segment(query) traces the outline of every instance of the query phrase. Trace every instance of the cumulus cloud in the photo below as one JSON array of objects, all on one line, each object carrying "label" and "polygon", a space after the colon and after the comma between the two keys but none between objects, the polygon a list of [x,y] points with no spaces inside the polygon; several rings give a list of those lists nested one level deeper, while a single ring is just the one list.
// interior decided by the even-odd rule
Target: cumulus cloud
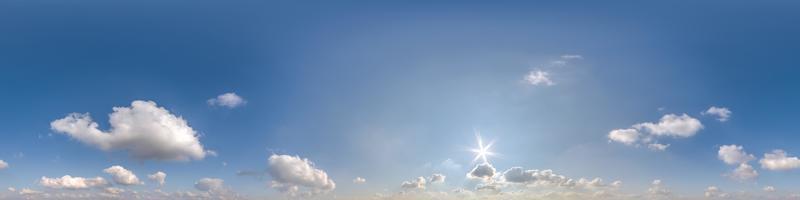
[{"label": "cumulus cloud", "polygon": [[717,107],[713,106],[708,109],[707,110],[702,112],[701,114],[706,115],[716,116],[719,121],[723,122],[727,121],[730,117],[732,113],[728,108],[722,107]]},{"label": "cumulus cloud", "polygon": [[66,175],[60,178],[55,178],[41,177],[39,184],[42,186],[55,189],[83,189],[108,186],[109,184],[106,180],[101,177],[90,178],[78,177],[73,177],[69,175]]},{"label": "cumulus cloud", "polygon": [[183,118],[174,115],[162,107],[158,107],[154,101],[137,101],[132,102],[130,107],[114,107],[109,120],[112,129],[106,132],[98,129],[98,124],[92,120],[88,114],[73,113],[64,118],[51,122],[51,129],[57,132],[66,134],[83,143],[94,146],[102,150],[107,151],[119,149],[128,150],[131,156],[138,159],[167,160],[188,160],[193,159],[198,160],[203,158],[207,155],[195,132]]},{"label": "cumulus cloud", "polygon": [[218,191],[224,189],[224,180],[215,178],[203,178],[194,183],[194,188],[201,191]]},{"label": "cumulus cloud", "polygon": [[156,173],[148,175],[148,179],[159,184],[159,186],[163,186],[165,183],[165,181],[167,174],[163,172],[160,171],[156,172]]},{"label": "cumulus cloud", "polygon": [[778,149],[773,151],[772,153],[765,153],[763,158],[759,161],[762,168],[770,170],[786,170],[795,169],[800,167],[800,159],[797,157],[788,157],[786,152]]},{"label": "cumulus cloud", "polygon": [[704,127],[700,121],[685,114],[680,115],[672,114],[666,114],[657,122],[646,122],[633,125],[629,128],[621,129],[616,129],[609,132],[607,136],[610,141],[621,143],[630,146],[634,146],[638,147],[644,145],[650,149],[656,151],[664,151],[671,145],[658,143],[655,138],[667,136],[678,138],[685,138],[693,136]]},{"label": "cumulus cloud", "polygon": [[629,145],[633,145],[637,143],[639,139],[640,134],[638,130],[634,129],[615,129],[617,130],[612,130],[608,135],[609,140]]},{"label": "cumulus cloud", "polygon": [[739,180],[743,181],[748,180],[752,180],[758,177],[758,173],[753,167],[746,163],[741,163],[740,165],[729,174],[727,176],[735,180]]},{"label": "cumulus cloud", "polygon": [[401,183],[401,188],[406,189],[425,189],[426,187],[426,180],[425,178],[420,176],[421,177],[418,177],[414,180],[409,181],[405,181]]},{"label": "cumulus cloud", "polygon": [[273,182],[272,186],[291,195],[295,195],[299,191],[299,187],[304,187],[310,190],[310,195],[328,192],[335,189],[335,184],[333,180],[329,178],[325,171],[315,168],[314,164],[307,159],[296,156],[282,155],[271,155],[268,160],[269,173],[273,178]]},{"label": "cumulus cloud", "polygon": [[9,164],[3,160],[0,160],[0,170],[5,169],[9,167]]},{"label": "cumulus cloud", "polygon": [[134,185],[143,184],[133,172],[122,167],[117,165],[104,169],[104,172],[108,174],[112,175],[113,179],[117,184],[126,185]]},{"label": "cumulus cloud", "polygon": [[654,123],[648,122],[637,124],[632,127],[639,129],[644,129],[648,130],[652,134],[658,136],[688,137],[694,136],[697,132],[703,128],[703,126],[700,121],[685,114],[679,115],[671,114],[667,114],[660,119],[658,123]]},{"label": "cumulus cloud", "polygon": [[720,190],[718,187],[714,186],[709,186],[704,192],[704,196],[708,198],[723,198],[728,197],[728,195]]},{"label": "cumulus cloud", "polygon": [[768,192],[774,192],[776,191],[775,187],[771,186],[765,186],[763,189],[763,191]]},{"label": "cumulus cloud", "polygon": [[362,184],[366,182],[366,179],[365,179],[361,177],[356,177],[352,182],[356,184]]},{"label": "cumulus cloud", "polygon": [[477,165],[468,173],[467,174],[467,178],[475,179],[490,180],[496,174],[496,170],[491,164],[487,163],[482,163]]},{"label": "cumulus cloud", "polygon": [[540,85],[551,86],[556,84],[550,79],[550,75],[548,72],[540,70],[533,70],[535,71],[530,71],[525,77],[524,79],[528,84],[533,85]]},{"label": "cumulus cloud", "polygon": [[445,181],[446,176],[442,174],[432,174],[432,175],[429,182],[432,183],[444,183]]},{"label": "cumulus cloud", "polygon": [[651,185],[647,190],[649,195],[654,196],[667,196],[671,195],[671,192],[663,186],[663,184],[661,180],[657,179],[652,181]]},{"label": "cumulus cloud", "polygon": [[755,160],[755,156],[748,154],[744,151],[742,146],[735,145],[726,145],[720,146],[718,153],[718,158],[727,164],[731,164],[730,165],[746,163],[750,161]]},{"label": "cumulus cloud", "polygon": [[246,104],[246,101],[235,93],[227,93],[219,95],[217,97],[207,100],[207,103],[212,106],[219,106],[223,107],[232,108],[238,107],[243,105]]},{"label": "cumulus cloud", "polygon": [[521,167],[512,167],[502,173],[501,179],[503,183],[521,184],[527,187],[539,187],[562,188],[573,189],[577,188],[590,189],[595,189],[607,187],[618,187],[621,185],[621,181],[616,181],[611,184],[607,184],[603,183],[602,179],[598,178],[589,179],[585,178],[574,179],[566,177],[567,176],[557,174],[552,170],[542,170],[534,169],[526,170]]}]

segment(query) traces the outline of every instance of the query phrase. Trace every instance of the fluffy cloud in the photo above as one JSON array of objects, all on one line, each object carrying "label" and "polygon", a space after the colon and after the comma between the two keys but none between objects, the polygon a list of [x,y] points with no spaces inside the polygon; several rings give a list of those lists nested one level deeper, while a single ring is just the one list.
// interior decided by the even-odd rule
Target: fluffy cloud
[{"label": "fluffy cloud", "polygon": [[762,168],[770,170],[788,170],[798,168],[800,167],[800,159],[797,157],[788,157],[786,152],[782,150],[773,150],[773,153],[765,153],[763,158],[759,161]]},{"label": "fluffy cloud", "polygon": [[650,196],[667,196],[671,195],[671,192],[663,186],[663,184],[661,180],[655,179],[657,180],[653,180],[650,187],[649,187],[647,191]]},{"label": "fluffy cloud", "polygon": [[417,177],[415,180],[409,181],[405,181],[402,183],[401,184],[401,188],[406,189],[425,189],[426,187],[426,180],[425,178],[420,176],[421,177]]},{"label": "fluffy cloud", "polygon": [[103,170],[106,173],[112,175],[113,179],[117,184],[126,185],[135,185],[142,184],[142,183],[135,174],[131,171],[124,168],[120,166],[116,165]]},{"label": "fluffy cloud", "polygon": [[212,106],[220,106],[229,108],[233,108],[241,106],[247,103],[246,102],[242,97],[241,97],[234,93],[226,93],[224,94],[218,95],[217,97],[207,100],[207,103]]},{"label": "fluffy cloud", "polygon": [[680,115],[672,114],[666,114],[656,123],[650,122],[640,123],[625,129],[616,129],[609,132],[607,136],[610,141],[621,143],[626,145],[640,147],[638,146],[645,145],[650,149],[656,151],[664,151],[671,145],[658,143],[657,144],[656,137],[668,136],[681,138],[691,137],[704,127],[700,122],[700,121],[685,114]]},{"label": "fluffy cloud", "polygon": [[73,177],[69,175],[66,175],[60,178],[55,178],[41,177],[39,184],[45,187],[56,189],[83,189],[108,186],[109,184],[106,180],[101,177],[89,178],[77,177]]},{"label": "fluffy cloud", "polygon": [[708,198],[724,198],[729,196],[727,194],[722,192],[718,187],[714,186],[709,186],[704,192],[704,196]]},{"label": "fluffy cloud", "polygon": [[758,173],[753,167],[746,163],[741,163],[740,165],[729,174],[727,176],[733,179],[738,180],[744,181],[747,180],[752,180],[758,177]]},{"label": "fluffy cloud", "polygon": [[64,118],[51,122],[51,129],[57,132],[66,134],[83,143],[94,146],[104,151],[119,150],[128,150],[132,157],[145,160],[178,160],[203,159],[207,154],[199,140],[197,134],[183,118],[175,116],[162,107],[158,107],[154,101],[132,101],[131,107],[114,107],[109,120],[112,129],[106,132],[98,129],[98,124],[87,114],[72,113]]},{"label": "fluffy cloud", "polygon": [[223,189],[224,184],[224,180],[215,178],[203,178],[194,183],[194,188],[201,191],[218,191]]},{"label": "fluffy cloud", "polygon": [[525,170],[521,167],[512,167],[502,173],[501,180],[506,183],[519,184],[525,185],[527,187],[546,187],[569,188],[575,188],[594,189],[606,187],[617,187],[622,184],[620,181],[616,181],[609,185],[603,183],[602,179],[598,178],[591,179],[581,178],[576,180],[555,173],[551,170],[536,170],[538,169]]},{"label": "fluffy cloud", "polygon": [[533,85],[542,85],[551,86],[556,84],[550,79],[550,74],[547,72],[540,70],[534,70],[536,71],[531,71],[526,75],[524,79],[528,84]]},{"label": "fluffy cloud", "polygon": [[446,176],[442,174],[432,174],[432,175],[429,182],[432,183],[444,183],[445,181]]},{"label": "fluffy cloud", "polygon": [[307,159],[301,158],[297,156],[281,155],[271,155],[268,160],[269,173],[273,178],[273,187],[293,195],[299,190],[299,186],[307,187],[312,195],[331,191],[335,189],[335,183],[330,179],[325,171],[315,168],[314,164]]},{"label": "fluffy cloud", "polygon": [[156,172],[156,173],[148,175],[148,179],[159,184],[159,186],[163,186],[165,183],[165,181],[167,174],[163,172],[160,171]]},{"label": "fluffy cloud", "polygon": [[638,130],[634,129],[615,129],[617,130],[612,130],[608,135],[609,140],[629,145],[633,145],[637,143],[639,139],[640,134]]},{"label": "fluffy cloud", "polygon": [[688,137],[694,136],[697,132],[703,128],[703,126],[700,121],[685,114],[679,115],[671,114],[667,114],[660,119],[658,123],[647,122],[634,125],[633,127],[639,129],[644,129],[648,130],[652,134],[658,136]]},{"label": "fluffy cloud", "polygon": [[705,115],[709,115],[716,116],[719,121],[723,122],[727,121],[730,117],[732,113],[728,108],[722,107],[718,107],[712,106],[707,110],[702,112],[701,114]]},{"label": "fluffy cloud", "polygon": [[756,158],[752,154],[748,154],[744,151],[742,146],[733,145],[733,144],[731,145],[726,145],[720,146],[718,153],[718,158],[727,164],[731,164],[730,165],[746,163]]},{"label": "fluffy cloud", "polygon": [[483,163],[476,165],[468,174],[467,172],[467,177],[473,179],[477,179],[490,180],[496,174],[496,170],[491,164],[487,163]]},{"label": "fluffy cloud", "polygon": [[0,170],[5,169],[9,167],[9,164],[3,160],[0,160]]}]

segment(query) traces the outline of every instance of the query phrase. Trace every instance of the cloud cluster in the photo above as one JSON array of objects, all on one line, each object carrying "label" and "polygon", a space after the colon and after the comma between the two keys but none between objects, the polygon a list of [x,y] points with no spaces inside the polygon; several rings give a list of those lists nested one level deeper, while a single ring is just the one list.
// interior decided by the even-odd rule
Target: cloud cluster
[{"label": "cloud cluster", "polygon": [[728,165],[739,165],[730,173],[724,175],[735,180],[745,181],[746,180],[752,180],[758,177],[758,173],[748,162],[755,160],[755,156],[744,151],[742,146],[731,144],[733,145],[724,145],[719,147],[718,154],[718,158]]},{"label": "cloud cluster", "polygon": [[136,185],[143,184],[138,178],[132,171],[128,170],[121,166],[116,165],[105,169],[104,168],[104,172],[108,174],[112,175],[114,182],[118,184],[125,185]]},{"label": "cloud cluster", "polygon": [[213,98],[207,100],[208,105],[214,106],[218,106],[230,108],[235,108],[246,104],[246,101],[235,93],[226,93],[224,94],[218,95],[217,97]]},{"label": "cloud cluster", "polygon": [[658,122],[646,122],[633,125],[629,128],[611,130],[606,137],[611,141],[620,143],[631,146],[635,146],[646,145],[649,149],[657,151],[664,151],[671,145],[659,143],[655,140],[659,137],[685,138],[693,136],[703,128],[702,122],[686,114],[676,115],[678,114],[667,114],[662,116]]},{"label": "cloud cluster", "polygon": [[526,170],[521,167],[512,167],[502,173],[501,182],[506,183],[521,184],[527,187],[572,188],[593,189],[607,187],[619,187],[622,182],[616,181],[611,184],[604,184],[601,178],[588,179],[584,178],[574,179],[561,175],[555,173],[551,170],[542,170],[534,169]]},{"label": "cloud cluster", "polygon": [[183,118],[175,116],[163,107],[158,107],[154,101],[137,101],[132,102],[130,107],[114,107],[108,119],[112,129],[108,131],[98,130],[98,124],[87,114],[72,113],[64,118],[51,122],[51,129],[57,132],[66,134],[83,143],[94,146],[105,151],[118,150],[127,150],[133,158],[145,160],[179,160],[184,161],[192,159],[196,160],[203,159],[207,154],[199,140],[197,133]]},{"label": "cloud cluster", "polygon": [[291,195],[296,195],[302,186],[309,190],[306,194],[311,195],[328,192],[334,190],[336,186],[333,180],[330,179],[325,171],[315,168],[314,164],[307,159],[296,156],[284,155],[271,155],[268,160],[269,173],[273,179],[272,187],[278,189]]},{"label": "cloud cluster", "polygon": [[718,121],[723,122],[727,121],[731,116],[732,115],[732,111],[730,111],[730,109],[723,107],[717,107],[713,106],[708,109],[707,110],[702,112],[701,114],[706,115],[716,116]]},{"label": "cloud cluster", "polygon": [[42,186],[55,189],[84,189],[100,187],[105,187],[110,185],[108,181],[101,177],[90,178],[78,177],[73,177],[69,175],[64,176],[59,178],[55,178],[41,177],[39,184]]}]

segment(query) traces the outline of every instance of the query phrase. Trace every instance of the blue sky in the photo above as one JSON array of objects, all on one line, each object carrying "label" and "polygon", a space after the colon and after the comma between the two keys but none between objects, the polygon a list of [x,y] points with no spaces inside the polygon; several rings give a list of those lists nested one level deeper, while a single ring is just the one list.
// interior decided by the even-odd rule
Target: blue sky
[{"label": "blue sky", "polygon": [[[800,178],[798,156],[796,114],[800,113],[796,53],[800,48],[797,3],[787,1],[630,2],[372,2],[150,1],[128,2],[84,1],[4,1],[0,5],[0,90],[4,95],[0,100],[0,159],[9,165],[0,170],[0,187],[15,189],[0,192],[0,198],[18,198],[23,188],[45,193],[103,193],[102,188],[60,189],[42,184],[43,177],[100,177],[110,182],[105,186],[127,190],[118,197],[130,198],[130,191],[152,191],[160,187],[146,177],[160,170],[168,175],[161,191],[172,193],[185,191],[231,195],[241,198],[286,197],[291,195],[273,181],[315,193],[301,198],[344,198],[373,197],[376,192],[389,197],[464,189],[483,195],[476,187],[495,186],[508,193],[531,182],[514,182],[502,172],[517,166],[527,169],[548,169],[573,179],[601,177],[608,188],[595,189],[630,195],[645,195],[658,179],[675,197],[703,197],[712,185],[733,196],[748,195],[786,196],[800,192],[793,180]],[[133,150],[175,140],[143,140],[101,143],[115,148],[104,149],[50,125],[72,113],[88,113],[106,135],[115,133],[109,119],[113,107],[130,107],[135,100],[153,101],[153,106],[185,121],[202,147],[201,158],[182,160],[132,156]],[[477,131],[485,141],[494,141],[488,161],[498,172],[486,180],[467,177],[481,161],[473,162]],[[310,175],[327,175],[327,179],[279,178],[281,164],[299,164],[312,168]],[[702,128],[676,122],[660,132],[634,125],[649,122],[656,124],[670,113],[698,121]],[[113,181],[115,174],[102,172],[115,164],[135,173],[143,184],[126,185]],[[426,189],[401,187],[402,183],[422,176],[430,181],[433,173],[447,176],[443,183],[427,183]],[[195,184],[204,177],[224,180],[223,192],[198,189]],[[626,144],[609,136],[614,130],[634,130],[640,139]],[[722,145],[741,147],[745,157],[724,162]],[[787,153],[780,167],[763,163],[777,148]],[[731,176],[732,170],[745,164],[758,174],[741,179]],[[237,94],[232,107],[208,102],[226,93]],[[129,132],[135,135],[184,134],[157,128]],[[727,121],[714,114],[702,114],[712,106],[732,111]],[[670,145],[665,150],[651,150],[647,146],[654,143]],[[532,187],[526,194],[557,189]],[[328,182],[335,182],[335,189],[322,189]],[[353,183],[356,176],[366,179],[366,183]],[[763,191],[771,185],[777,192]],[[176,153],[166,149],[156,153]]]}]

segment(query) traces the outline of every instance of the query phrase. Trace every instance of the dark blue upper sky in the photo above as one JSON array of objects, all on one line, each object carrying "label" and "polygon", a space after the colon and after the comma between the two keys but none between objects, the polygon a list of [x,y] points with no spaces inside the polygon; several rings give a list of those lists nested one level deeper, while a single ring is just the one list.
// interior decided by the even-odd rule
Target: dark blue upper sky
[{"label": "dark blue upper sky", "polygon": [[[272,177],[236,176],[237,170],[265,171],[270,154],[296,155],[312,161],[338,184],[334,193],[344,196],[399,191],[400,182],[437,172],[449,176],[443,188],[474,187],[475,183],[464,176],[474,165],[475,130],[486,140],[494,139],[492,164],[500,171],[516,166],[535,169],[549,169],[574,177],[593,177],[624,181],[623,191],[645,191],[653,179],[661,179],[679,194],[700,196],[707,186],[758,192],[765,186],[774,186],[788,192],[800,192],[793,180],[800,178],[798,171],[765,169],[758,161],[774,149],[782,149],[792,156],[800,153],[796,113],[800,112],[798,53],[800,49],[800,4],[789,1],[582,2],[574,1],[544,2],[427,2],[153,1],[43,1],[15,0],[0,2],[0,94],[0,158],[11,165],[0,172],[0,186],[43,190],[39,178],[69,175],[87,177],[103,176],[101,170],[113,165],[122,165],[141,176],[160,170],[169,174],[165,190],[189,190],[200,177],[219,177],[236,192],[253,197],[279,194],[267,186]],[[89,113],[102,130],[109,130],[112,107],[127,107],[135,100],[149,100],[184,118],[199,135],[200,143],[219,154],[188,162],[140,160],[132,158],[124,151],[103,151],[51,129],[50,123],[71,113]],[[610,141],[608,132],[644,122],[658,122],[662,115],[684,113],[702,122],[703,128],[690,137],[662,137],[659,142],[671,144],[664,152]],[[750,163],[760,174],[757,178],[739,182],[723,175],[735,167],[718,160],[720,145],[737,144],[758,158]],[[206,100],[233,91],[248,102],[234,109],[208,105]],[[525,81],[526,74],[539,70],[547,71],[555,85],[532,85]],[[723,123],[700,113],[712,106],[729,108],[734,115]],[[581,55],[562,66],[550,66],[564,55]],[[460,166],[443,169],[435,166],[449,159]],[[351,179],[364,176],[368,184],[352,184]],[[150,184],[130,188],[153,189]]]}]

